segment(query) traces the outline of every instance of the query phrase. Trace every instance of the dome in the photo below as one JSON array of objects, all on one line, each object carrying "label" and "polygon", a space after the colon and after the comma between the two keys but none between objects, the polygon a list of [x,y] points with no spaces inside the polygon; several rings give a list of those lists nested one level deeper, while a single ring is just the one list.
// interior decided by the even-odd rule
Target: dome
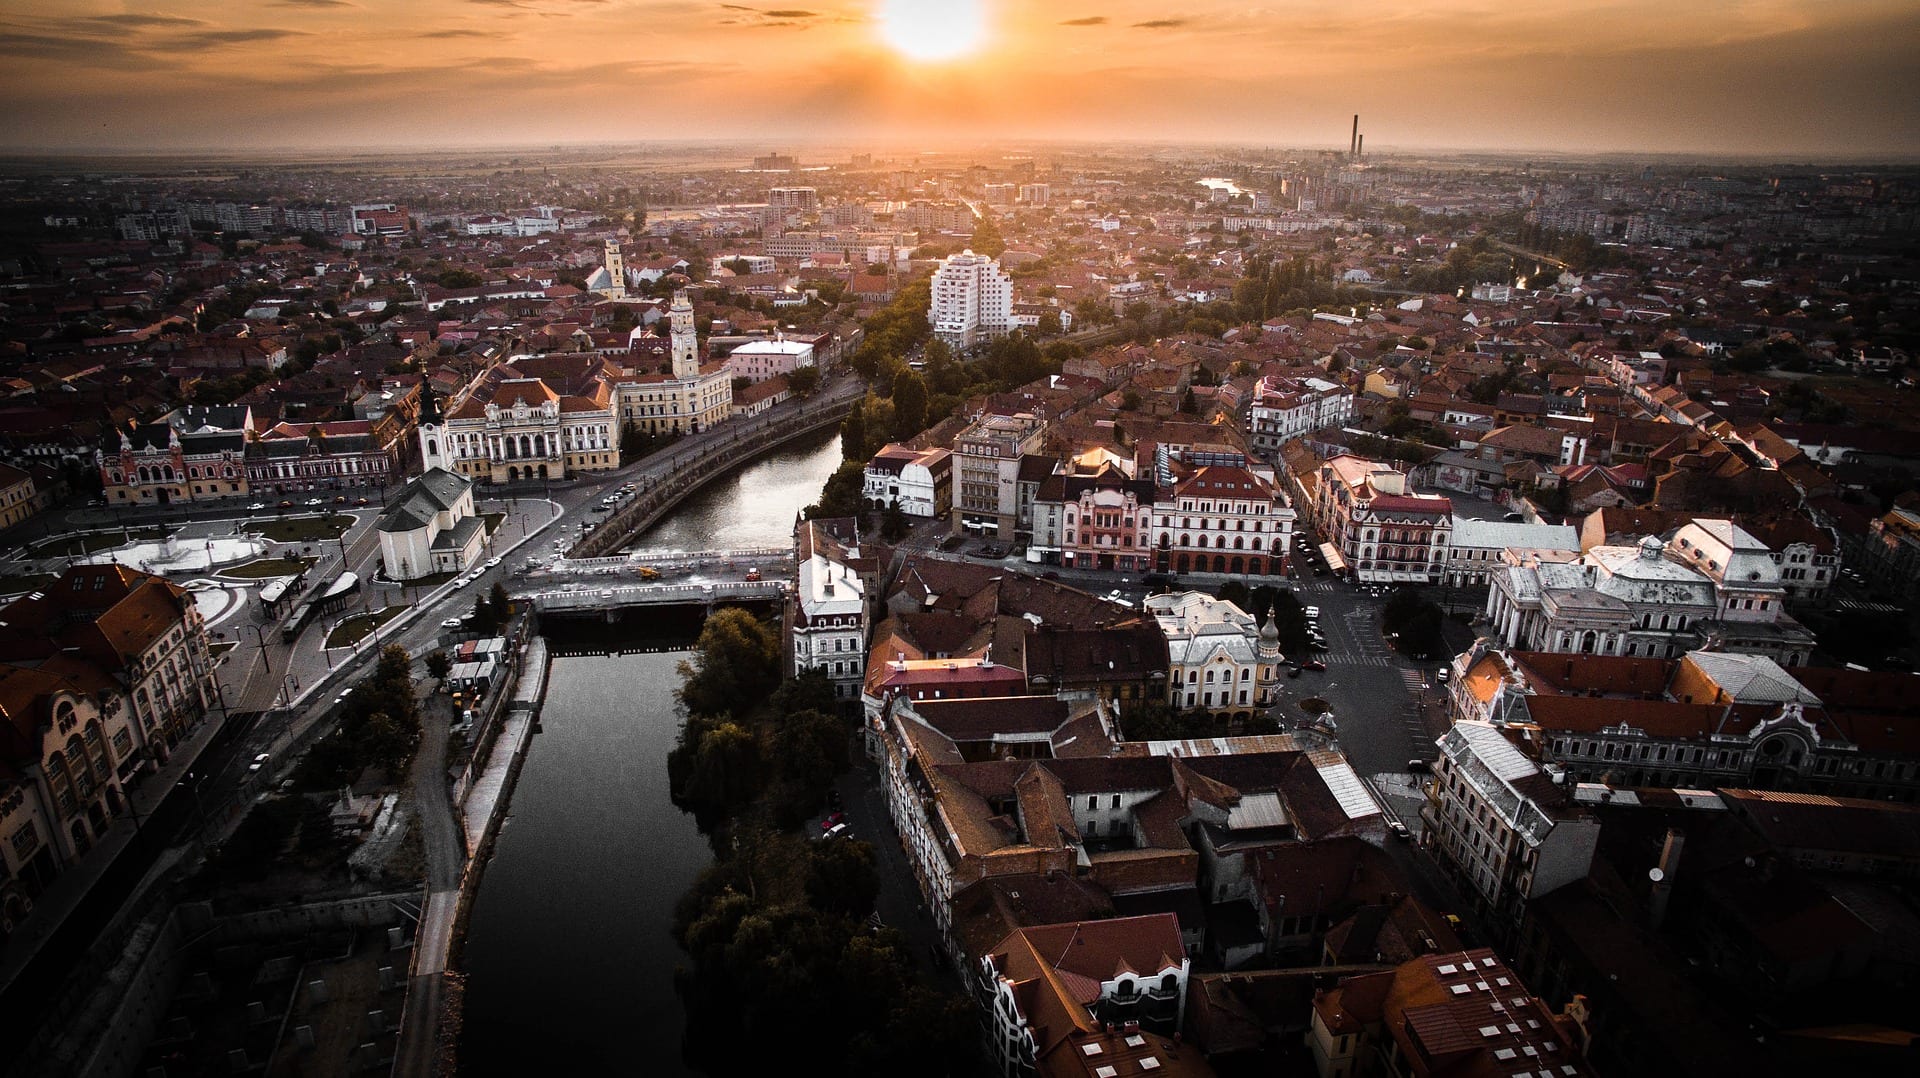
[{"label": "dome", "polygon": [[1267,615],[1267,619],[1260,631],[1260,638],[1263,643],[1277,645],[1279,640],[1279,634],[1274,609],[1270,605]]},{"label": "dome", "polygon": [[1639,542],[1640,558],[1651,560],[1660,558],[1664,550],[1665,544],[1658,536],[1647,536]]}]

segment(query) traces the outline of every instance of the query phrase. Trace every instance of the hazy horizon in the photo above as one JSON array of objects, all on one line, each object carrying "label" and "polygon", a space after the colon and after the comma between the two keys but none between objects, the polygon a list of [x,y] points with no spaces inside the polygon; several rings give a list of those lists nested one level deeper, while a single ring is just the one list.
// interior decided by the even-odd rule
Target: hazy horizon
[{"label": "hazy horizon", "polygon": [[1920,7],[1903,0],[1702,0],[1682,6],[1642,0],[1571,0],[1550,10],[1497,8],[1472,0],[1309,0],[1267,7],[980,0],[841,0],[792,8],[637,0],[268,0],[171,5],[110,0],[18,0],[0,20],[0,85],[13,105],[0,120],[0,156],[54,156],[533,150],[679,143],[894,146],[1012,142],[1217,145],[1247,149],[1345,149],[1350,115],[1360,113],[1369,151],[1892,162],[1920,156]]}]

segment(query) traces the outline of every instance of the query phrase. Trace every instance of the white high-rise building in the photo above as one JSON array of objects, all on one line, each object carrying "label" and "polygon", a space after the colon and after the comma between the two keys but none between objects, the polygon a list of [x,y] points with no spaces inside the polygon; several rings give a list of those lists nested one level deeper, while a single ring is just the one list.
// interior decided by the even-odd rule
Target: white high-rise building
[{"label": "white high-rise building", "polygon": [[969,250],[945,259],[932,277],[929,320],[937,337],[954,348],[968,348],[984,339],[1004,335],[1012,325],[1012,285],[1010,276],[1002,270],[996,260]]}]

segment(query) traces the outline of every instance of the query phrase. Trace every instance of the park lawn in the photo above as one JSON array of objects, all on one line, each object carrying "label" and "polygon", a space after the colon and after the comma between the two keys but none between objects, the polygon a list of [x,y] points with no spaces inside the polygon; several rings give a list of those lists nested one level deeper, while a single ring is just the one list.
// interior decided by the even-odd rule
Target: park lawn
[{"label": "park lawn", "polygon": [[275,519],[262,522],[257,526],[258,533],[272,542],[312,542],[336,539],[355,523],[355,517],[345,514],[333,514],[324,516],[298,516]]},{"label": "park lawn", "polygon": [[290,559],[282,556],[258,559],[221,570],[217,575],[222,578],[239,579],[263,579],[295,575],[308,569],[318,559],[298,556]]},{"label": "park lawn", "polygon": [[354,646],[377,628],[398,617],[411,607],[406,604],[397,604],[369,614],[356,615],[343,620],[335,626],[328,636],[325,644],[326,648],[344,648]]},{"label": "park lawn", "polygon": [[29,554],[36,557],[55,557],[70,554],[91,554],[125,545],[130,541],[157,541],[165,538],[168,532],[163,526],[146,528],[93,532],[80,535],[71,535],[44,540],[30,549]]}]

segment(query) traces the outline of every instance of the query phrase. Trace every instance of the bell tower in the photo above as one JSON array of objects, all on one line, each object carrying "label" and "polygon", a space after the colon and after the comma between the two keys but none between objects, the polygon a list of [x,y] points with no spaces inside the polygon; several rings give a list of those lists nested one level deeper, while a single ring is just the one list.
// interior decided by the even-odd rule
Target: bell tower
[{"label": "bell tower", "polygon": [[676,290],[669,312],[671,335],[671,364],[673,378],[691,381],[699,376],[699,358],[697,334],[695,329],[693,307],[685,290]]},{"label": "bell tower", "polygon": [[447,433],[437,400],[430,389],[423,385],[423,398],[417,424],[417,432],[422,452],[422,472],[438,468],[452,471],[452,452],[447,440]]},{"label": "bell tower", "polygon": [[623,256],[617,239],[610,238],[605,241],[604,256],[604,266],[610,279],[607,291],[608,298],[615,300],[624,299],[626,295]]}]

